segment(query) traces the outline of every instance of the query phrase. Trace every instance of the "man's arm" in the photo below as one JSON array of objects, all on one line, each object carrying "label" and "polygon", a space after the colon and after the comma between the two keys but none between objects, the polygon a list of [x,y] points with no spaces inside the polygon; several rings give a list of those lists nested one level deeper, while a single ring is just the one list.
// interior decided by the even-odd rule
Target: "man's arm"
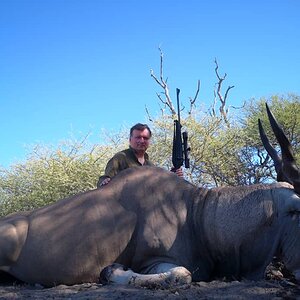
[{"label": "man's arm", "polygon": [[97,188],[107,184],[115,175],[121,171],[120,164],[120,159],[118,155],[116,155],[112,157],[108,162],[105,169],[104,175],[100,176],[97,184]]},{"label": "man's arm", "polygon": [[121,151],[121,152],[116,153],[108,162],[105,169],[104,175],[99,178],[97,185],[98,188],[106,184],[116,175],[121,171],[130,167],[134,165],[126,155],[125,151]]}]

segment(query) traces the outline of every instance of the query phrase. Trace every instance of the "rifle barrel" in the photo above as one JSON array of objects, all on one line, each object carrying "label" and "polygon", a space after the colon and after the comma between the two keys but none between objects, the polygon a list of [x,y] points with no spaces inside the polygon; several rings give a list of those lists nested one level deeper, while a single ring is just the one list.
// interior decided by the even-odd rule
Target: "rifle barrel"
[{"label": "rifle barrel", "polygon": [[178,119],[179,124],[181,124],[180,119],[180,112],[179,97],[180,89],[176,88],[177,100],[177,105]]}]

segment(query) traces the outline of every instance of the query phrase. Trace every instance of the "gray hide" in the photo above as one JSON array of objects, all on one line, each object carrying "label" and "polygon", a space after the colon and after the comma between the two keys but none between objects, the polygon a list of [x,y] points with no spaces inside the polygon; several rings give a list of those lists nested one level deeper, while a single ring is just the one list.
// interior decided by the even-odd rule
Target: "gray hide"
[{"label": "gray hide", "polygon": [[153,266],[166,263],[186,268],[191,274],[194,281],[209,280],[219,276],[238,278],[258,279],[263,277],[265,269],[275,254],[281,253],[286,266],[292,271],[298,271],[300,267],[300,233],[298,215],[300,211],[300,201],[289,184],[259,185],[210,189],[198,188],[170,172],[154,167],[141,167],[126,170],[118,174],[107,186],[59,201],[55,204],[27,213],[14,214],[0,220],[0,268],[25,282],[42,284],[48,286],[56,284],[72,284],[97,281],[100,273],[104,267],[114,263],[119,263],[139,273],[153,272]]}]

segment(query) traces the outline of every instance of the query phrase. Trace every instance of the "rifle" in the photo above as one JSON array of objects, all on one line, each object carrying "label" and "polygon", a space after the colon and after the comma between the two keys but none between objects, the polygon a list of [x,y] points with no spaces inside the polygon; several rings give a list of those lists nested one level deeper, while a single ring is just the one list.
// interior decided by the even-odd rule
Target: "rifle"
[{"label": "rifle", "polygon": [[179,97],[180,89],[176,88],[177,97],[177,101],[178,119],[174,121],[174,129],[173,144],[172,155],[173,171],[178,169],[183,165],[183,161],[185,164],[185,168],[189,168],[189,156],[190,148],[188,145],[188,135],[186,131],[182,133],[181,132],[182,124],[181,126],[180,119],[180,114]]}]

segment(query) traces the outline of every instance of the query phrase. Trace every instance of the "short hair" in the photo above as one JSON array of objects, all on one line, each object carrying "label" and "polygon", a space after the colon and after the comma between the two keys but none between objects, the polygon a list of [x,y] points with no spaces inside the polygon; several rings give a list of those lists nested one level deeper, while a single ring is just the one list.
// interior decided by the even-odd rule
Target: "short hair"
[{"label": "short hair", "polygon": [[132,137],[133,130],[137,130],[142,131],[145,129],[147,129],[149,132],[151,138],[152,134],[152,133],[148,125],[146,124],[139,123],[135,124],[135,125],[131,127],[130,132],[130,137]]}]

